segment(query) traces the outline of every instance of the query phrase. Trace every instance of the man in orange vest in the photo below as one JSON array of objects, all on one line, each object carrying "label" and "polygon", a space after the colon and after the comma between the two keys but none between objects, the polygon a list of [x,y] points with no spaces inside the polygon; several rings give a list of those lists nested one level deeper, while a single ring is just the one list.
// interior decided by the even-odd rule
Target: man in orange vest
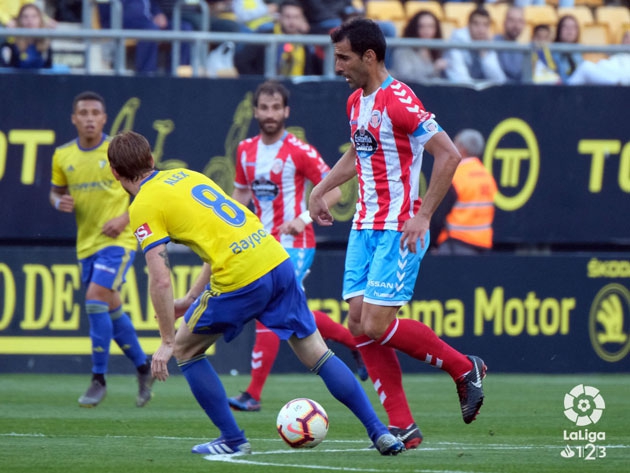
[{"label": "man in orange vest", "polygon": [[438,244],[434,254],[476,255],[485,253],[491,249],[493,240],[494,199],[497,192],[497,186],[492,173],[487,170],[479,158],[482,154],[485,146],[484,138],[479,131],[472,129],[464,129],[455,136],[454,143],[463,158],[456,171],[450,189],[433,216],[431,228],[431,238]]}]

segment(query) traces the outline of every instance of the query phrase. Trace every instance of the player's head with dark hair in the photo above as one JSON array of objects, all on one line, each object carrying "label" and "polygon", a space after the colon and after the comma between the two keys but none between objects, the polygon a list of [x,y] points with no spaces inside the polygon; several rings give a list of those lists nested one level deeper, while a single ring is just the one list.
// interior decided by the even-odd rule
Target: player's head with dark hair
[{"label": "player's head with dark hair", "polygon": [[95,92],[91,91],[85,91],[75,96],[73,101],[72,108],[73,112],[75,112],[77,107],[78,102],[83,101],[99,101],[102,105],[103,111],[105,111],[105,101],[103,97],[99,94]]},{"label": "player's head with dark hair", "polygon": [[259,99],[261,95],[268,95],[272,96],[276,94],[280,95],[282,98],[283,106],[287,107],[289,104],[290,91],[281,83],[277,81],[273,80],[269,80],[264,82],[258,86],[254,94],[253,103],[254,107],[258,106]]},{"label": "player's head with dark hair", "polygon": [[149,172],[153,170],[154,161],[152,155],[150,145],[144,136],[132,131],[125,131],[115,135],[108,147],[108,158],[112,169],[121,177],[129,180],[133,182],[144,176]]},{"label": "player's head with dark hair", "polygon": [[347,39],[350,45],[352,51],[362,57],[366,51],[373,50],[375,54],[377,61],[383,62],[385,58],[386,46],[386,40],[380,28],[374,21],[364,18],[355,18],[343,24],[331,32],[330,36],[333,43],[339,43]]}]

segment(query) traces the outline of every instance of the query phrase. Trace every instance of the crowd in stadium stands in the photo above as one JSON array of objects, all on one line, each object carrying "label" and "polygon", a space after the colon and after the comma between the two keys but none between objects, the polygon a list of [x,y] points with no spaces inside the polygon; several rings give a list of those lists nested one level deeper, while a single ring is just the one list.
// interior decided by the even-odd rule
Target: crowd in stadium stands
[{"label": "crowd in stadium stands", "polygon": [[[376,20],[386,37],[437,39],[462,42],[487,41],[502,41],[533,45],[534,54],[502,50],[474,50],[401,47],[390,48],[386,63],[394,76],[409,82],[475,83],[481,81],[497,83],[516,83],[523,82],[568,84],[581,83],[612,83],[591,71],[614,69],[614,83],[627,84],[630,73],[625,52],[611,56],[601,53],[552,53],[547,46],[552,42],[592,45],[628,44],[625,36],[630,29],[630,0],[488,0],[479,2],[446,0],[199,0],[181,2],[181,31],[204,30],[203,11],[198,4],[205,1],[209,10],[208,29],[213,32],[288,34],[326,34],[352,17],[363,16]],[[0,0],[0,41],[3,45],[0,67],[41,68],[52,66],[45,45],[50,46],[50,41],[3,38],[2,27],[30,27],[19,20],[20,10],[29,0]],[[122,28],[158,30],[173,28],[173,12],[178,0],[122,0]],[[280,76],[321,74],[324,49],[316,47],[285,43],[278,47],[276,70]],[[82,0],[35,0],[41,13],[41,27],[60,28],[82,21]],[[224,59],[234,66],[234,75],[264,74],[264,47],[241,43],[233,47],[220,49],[210,44],[210,52],[229,54]],[[170,54],[159,55],[159,43],[148,41],[128,41],[135,72],[141,74],[157,74],[169,69]],[[99,2],[93,17],[93,28],[108,28],[111,22],[108,2]],[[181,66],[190,64],[190,44],[182,43],[179,58]],[[294,18],[287,20],[282,13],[284,5]],[[524,72],[532,69],[532,77],[524,77]],[[580,69],[580,79],[570,79]],[[584,71],[588,71],[589,80],[583,79]],[[531,67],[524,67],[526,61],[531,61]],[[548,33],[548,40],[539,38]]]}]

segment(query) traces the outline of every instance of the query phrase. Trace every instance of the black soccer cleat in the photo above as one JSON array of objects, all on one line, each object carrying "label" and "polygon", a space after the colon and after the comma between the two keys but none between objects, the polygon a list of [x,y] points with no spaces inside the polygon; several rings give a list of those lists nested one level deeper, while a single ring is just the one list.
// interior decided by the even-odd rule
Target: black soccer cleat
[{"label": "black soccer cleat", "polygon": [[484,397],[482,381],[485,376],[487,368],[482,359],[476,356],[467,356],[473,364],[473,368],[467,373],[459,378],[456,383],[463,419],[466,424],[471,423],[476,417],[483,403]]},{"label": "black soccer cleat", "polygon": [[412,423],[408,428],[404,429],[399,428],[395,427],[390,427],[389,431],[401,441],[404,445],[407,450],[414,449],[418,447],[421,443],[423,439],[422,433],[416,423]]}]

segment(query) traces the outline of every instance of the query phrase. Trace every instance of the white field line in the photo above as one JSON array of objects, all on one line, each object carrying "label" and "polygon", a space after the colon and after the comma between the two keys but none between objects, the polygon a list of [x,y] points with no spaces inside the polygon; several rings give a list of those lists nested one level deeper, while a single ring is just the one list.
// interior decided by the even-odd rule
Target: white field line
[{"label": "white field line", "polygon": [[[299,463],[280,463],[262,460],[265,455],[275,455],[302,454],[301,460],[307,460],[309,452],[330,453],[343,453],[367,451],[377,454],[374,450],[366,447],[366,440],[327,440],[326,445],[333,446],[330,444],[357,444],[357,447],[345,448],[317,448],[317,450],[284,448],[280,450],[276,450],[256,452],[246,456],[218,455],[210,455],[203,457],[208,461],[224,463],[273,467],[293,470],[300,469],[355,472],[360,473],[391,473],[391,468],[383,469],[352,467],[340,467],[310,464],[306,461]],[[407,455],[427,451],[478,450],[504,450],[509,451],[547,449],[559,449],[559,445],[520,446],[508,444],[465,443],[451,442],[433,442],[430,447],[426,441],[420,449],[404,454]],[[76,438],[76,436],[64,435],[51,436],[40,433],[0,433],[0,437],[57,438]],[[150,437],[157,440],[198,442],[206,439],[187,437],[154,436]],[[105,436],[81,436],[81,438],[102,438],[147,440],[147,436],[129,436],[107,435]],[[414,469],[413,473],[477,473],[472,471],[458,470],[444,470]],[[257,439],[248,439],[253,442],[283,444],[280,439],[261,438]],[[630,445],[606,445],[606,448],[630,449]]]},{"label": "white field line", "polygon": [[[417,451],[443,451],[456,449],[465,450],[475,450],[479,449],[494,450],[525,450],[548,449],[557,449],[560,445],[541,445],[527,446],[508,444],[443,442],[429,442],[425,441]],[[353,439],[340,440],[326,439],[325,445],[338,444],[342,445],[355,444],[361,445],[363,447],[335,449],[331,448],[325,449],[319,447],[315,449],[293,449],[286,447],[281,450],[254,452],[255,455],[266,455],[284,453],[306,453],[310,451],[329,452],[374,451],[368,447],[370,441],[366,439],[351,440]],[[102,436],[89,435],[81,435],[80,438],[139,439],[152,438],[157,440],[203,442],[208,440],[207,438],[191,437],[151,436],[106,435]],[[30,433],[0,432],[0,437],[52,438],[77,438],[77,435],[49,435],[41,433]],[[261,438],[248,438],[249,442],[262,443],[272,443],[285,446],[281,439]],[[618,449],[630,449],[630,445],[622,444],[601,444],[607,448]]]}]

